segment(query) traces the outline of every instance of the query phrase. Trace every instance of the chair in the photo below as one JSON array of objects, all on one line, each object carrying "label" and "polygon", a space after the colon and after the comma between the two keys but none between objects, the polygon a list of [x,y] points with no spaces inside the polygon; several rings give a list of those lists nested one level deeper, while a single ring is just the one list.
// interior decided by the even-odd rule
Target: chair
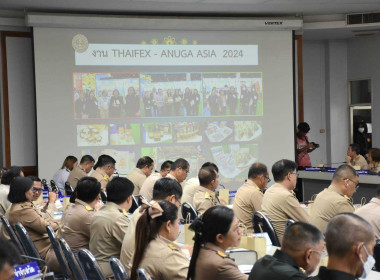
[{"label": "chair", "polygon": [[15,233],[9,222],[4,216],[0,216],[1,221],[13,244],[19,251],[20,254],[25,254],[24,248],[23,247]]},{"label": "chair", "polygon": [[18,222],[14,224],[15,230],[17,234],[27,256],[36,259],[37,262],[40,268],[42,268],[46,266],[46,262],[41,258],[40,254],[25,228],[21,223]]},{"label": "chair", "polygon": [[137,271],[138,277],[139,280],[153,280],[150,276],[146,271],[145,269],[141,268],[140,267]]},{"label": "chair", "polygon": [[261,212],[260,211],[256,211],[253,215],[253,219],[252,220],[255,233],[264,232],[268,233],[270,240],[271,238],[272,245],[280,247],[281,246],[278,238],[274,228],[272,224],[266,216]]},{"label": "chair", "polygon": [[106,204],[107,198],[107,196],[105,192],[101,191],[100,193],[101,195],[101,199],[104,204]]},{"label": "chair", "polygon": [[196,211],[193,206],[189,203],[188,202],[184,202],[181,207],[181,211],[183,219],[185,219],[187,222],[188,220],[192,221],[196,219],[198,215]]},{"label": "chair", "polygon": [[291,224],[292,224],[296,222],[292,219],[288,219],[286,222],[285,228],[289,227]]},{"label": "chair", "polygon": [[47,232],[58,262],[60,265],[61,269],[64,279],[71,279],[72,275],[65,258],[64,258],[62,250],[60,247],[56,237],[56,235],[54,231],[50,225],[48,225],[47,227],[46,225]]},{"label": "chair", "polygon": [[142,201],[144,200],[148,202],[150,201],[147,201],[145,197],[142,195],[140,195],[136,197],[137,199],[138,205],[141,206],[142,205]]},{"label": "chair", "polygon": [[73,252],[69,245],[67,243],[63,238],[57,238],[58,242],[64,255],[67,262],[75,278],[75,279],[79,280],[86,279],[85,275]]},{"label": "chair", "polygon": [[77,255],[78,253],[78,258],[81,265],[86,275],[87,279],[96,280],[106,280],[106,278],[103,273],[100,267],[95,258],[89,250],[85,249],[79,249]]},{"label": "chair", "polygon": [[132,193],[132,205],[128,212],[132,214],[133,214],[135,210],[139,207],[138,201],[134,195]]},{"label": "chair", "polygon": [[110,258],[109,261],[112,271],[114,275],[115,280],[129,280],[129,278],[128,274],[125,270],[119,259],[112,257],[114,258]]},{"label": "chair", "polygon": [[65,182],[65,186],[64,187],[66,195],[67,196],[71,196],[74,192],[74,190],[71,185],[67,182]]}]

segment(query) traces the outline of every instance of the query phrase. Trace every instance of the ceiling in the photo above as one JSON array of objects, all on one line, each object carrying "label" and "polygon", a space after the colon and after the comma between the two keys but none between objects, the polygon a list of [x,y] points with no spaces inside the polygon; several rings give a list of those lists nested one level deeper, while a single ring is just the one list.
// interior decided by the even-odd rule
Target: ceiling
[{"label": "ceiling", "polygon": [[[0,17],[17,17],[22,18],[27,12],[38,12],[61,13],[127,15],[137,14],[146,15],[169,15],[232,16],[294,16],[303,17],[305,23],[309,22],[309,27],[305,24],[303,32],[305,39],[324,39],[337,38],[337,39],[353,37],[354,34],[351,29],[346,27],[344,22],[345,18],[344,15],[348,13],[380,12],[380,0],[0,0]],[[322,26],[318,22],[333,22],[333,24]],[[327,15],[332,15],[336,18],[332,20]],[[338,17],[340,24],[337,24]]]}]

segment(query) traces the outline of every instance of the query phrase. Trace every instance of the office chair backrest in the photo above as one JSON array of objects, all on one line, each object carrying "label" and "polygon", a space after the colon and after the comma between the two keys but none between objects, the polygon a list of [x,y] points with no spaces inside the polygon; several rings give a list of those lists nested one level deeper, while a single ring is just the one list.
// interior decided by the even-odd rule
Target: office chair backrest
[{"label": "office chair backrest", "polygon": [[141,268],[140,267],[137,271],[138,277],[139,280],[153,280],[150,276],[146,271],[145,269]]},{"label": "office chair backrest", "polygon": [[15,233],[9,222],[4,216],[0,216],[1,221],[6,231],[15,247],[18,249],[20,254],[24,254],[26,253],[19,239]]},{"label": "office chair backrest", "polygon": [[141,202],[144,200],[148,202],[150,201],[147,201],[145,197],[142,195],[140,195],[136,197],[138,205],[140,206],[144,203]]},{"label": "office chair backrest", "polygon": [[183,219],[185,219],[187,221],[192,221],[196,219],[198,215],[196,211],[193,206],[189,203],[188,202],[184,202],[181,207],[181,211]]},{"label": "office chair backrest", "polygon": [[62,238],[58,238],[58,242],[60,246],[66,260],[76,280],[85,279],[87,279],[83,271],[81,266],[79,264],[72,250],[65,240]]},{"label": "office chair backrest", "polygon": [[278,238],[274,228],[272,224],[269,220],[262,212],[258,211],[256,211],[253,215],[253,226],[255,233],[264,232],[268,233],[269,236],[273,245],[276,246],[280,247],[281,246]]},{"label": "office chair backrest", "polygon": [[67,182],[65,182],[65,186],[64,187],[66,195],[67,196],[71,196],[74,192],[74,190],[71,185]]},{"label": "office chair backrest", "polygon": [[53,229],[49,224],[47,227],[46,225],[47,232],[58,262],[60,265],[63,275],[66,279],[70,279],[72,277],[71,272],[68,266],[68,264],[64,256],[61,248],[57,240],[56,235]]},{"label": "office chair backrest", "polygon": [[77,255],[78,253],[78,258],[81,265],[87,278],[93,280],[106,280],[106,279],[100,267],[95,258],[89,250],[85,249],[79,249]]},{"label": "office chair backrest", "polygon": [[292,219],[288,219],[286,222],[285,228],[289,227],[291,224],[292,224],[296,222]]},{"label": "office chair backrest", "polygon": [[115,280],[129,280],[129,278],[128,274],[125,270],[119,259],[112,257],[114,258],[110,258],[109,261],[112,271],[114,275]]},{"label": "office chair backrest", "polygon": [[134,195],[132,193],[132,205],[128,212],[132,214],[139,206],[138,201]]}]

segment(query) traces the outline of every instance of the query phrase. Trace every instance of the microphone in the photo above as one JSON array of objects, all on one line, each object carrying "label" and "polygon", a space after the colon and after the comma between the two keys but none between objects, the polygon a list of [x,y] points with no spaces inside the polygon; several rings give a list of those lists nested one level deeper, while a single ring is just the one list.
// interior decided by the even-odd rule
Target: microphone
[{"label": "microphone", "polygon": [[57,187],[54,180],[50,180],[51,191],[52,190],[53,191],[57,190]]},{"label": "microphone", "polygon": [[343,161],[340,161],[342,162],[337,162],[333,163],[329,162],[331,163],[327,163],[323,164],[323,167],[328,167],[335,164],[342,164],[347,162]]},{"label": "microphone", "polygon": [[226,189],[224,185],[223,184],[219,184],[219,186],[220,186],[224,189]]},{"label": "microphone", "polygon": [[47,265],[46,261],[40,258],[29,256],[20,254],[22,255],[19,255],[23,258],[24,258],[37,261],[40,262],[42,262],[46,267]]}]

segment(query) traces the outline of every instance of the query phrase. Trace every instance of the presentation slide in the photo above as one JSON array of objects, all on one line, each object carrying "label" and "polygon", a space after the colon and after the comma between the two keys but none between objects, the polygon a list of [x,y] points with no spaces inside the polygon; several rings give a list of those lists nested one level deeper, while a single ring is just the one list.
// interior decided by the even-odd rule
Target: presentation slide
[{"label": "presentation slide", "polygon": [[147,155],[154,158],[157,171],[163,161],[183,157],[190,162],[190,173],[187,178],[195,177],[201,165],[208,160],[218,164],[221,183],[232,190],[238,188],[247,177],[249,166],[257,161],[264,162],[270,168],[275,161],[283,158],[294,159],[293,80],[292,31],[183,31],[115,30],[34,28],[38,131],[38,164],[40,177],[50,179],[59,167],[64,158],[70,154],[80,157],[88,153],[96,158],[102,154],[108,154],[115,158],[117,171],[121,176],[126,175],[133,170],[139,157]]}]

